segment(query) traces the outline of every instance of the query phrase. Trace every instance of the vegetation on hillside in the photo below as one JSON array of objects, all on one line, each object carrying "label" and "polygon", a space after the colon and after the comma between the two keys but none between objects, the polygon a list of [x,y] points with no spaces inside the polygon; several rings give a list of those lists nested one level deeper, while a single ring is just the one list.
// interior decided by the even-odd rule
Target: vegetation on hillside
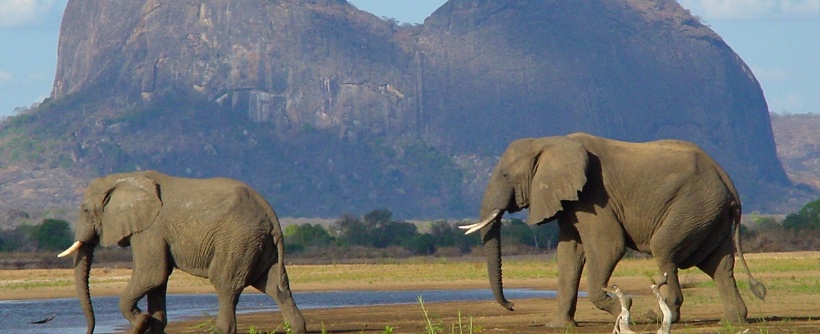
[{"label": "vegetation on hillside", "polygon": [[[187,177],[230,177],[244,181],[262,193],[283,217],[331,217],[341,212],[360,212],[378,206],[393,207],[401,215],[448,217],[463,216],[470,212],[463,200],[463,171],[444,153],[415,136],[383,133],[340,134],[334,130],[324,130],[306,127],[282,137],[275,127],[253,121],[246,116],[197,97],[175,95],[153,100],[149,105],[127,109],[109,109],[104,101],[91,103],[93,96],[75,95],[58,101],[47,100],[36,109],[8,119],[0,125],[0,167],[11,166],[36,170],[51,168],[68,170],[74,175],[90,178],[110,173],[152,169],[173,175]],[[76,205],[77,194],[71,189],[63,189],[61,195],[48,194],[50,199],[60,198],[67,208]]]}]

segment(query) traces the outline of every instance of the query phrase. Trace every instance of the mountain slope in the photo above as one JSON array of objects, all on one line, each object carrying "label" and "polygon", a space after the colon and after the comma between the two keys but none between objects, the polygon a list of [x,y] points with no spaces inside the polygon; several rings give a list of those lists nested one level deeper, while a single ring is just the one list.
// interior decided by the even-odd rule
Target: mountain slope
[{"label": "mountain slope", "polygon": [[[403,217],[473,217],[489,172],[504,147],[514,138],[565,134],[580,131],[630,141],[676,138],[697,142],[731,173],[748,210],[781,211],[791,186],[776,156],[767,108],[760,87],[744,62],[713,32],[673,1],[596,0],[582,2],[552,1],[507,2],[468,0],[450,0],[419,26],[399,26],[358,10],[343,0],[204,0],[196,2],[69,0],[61,32],[57,73],[52,97],[39,107],[0,126],[0,162],[13,170],[58,169],[80,183],[98,174],[149,168],[191,177],[228,176],[246,181],[266,195],[281,214],[288,216],[329,216],[384,207]],[[70,204],[76,202],[75,188],[52,196]],[[792,197],[808,196],[805,188]]]}]

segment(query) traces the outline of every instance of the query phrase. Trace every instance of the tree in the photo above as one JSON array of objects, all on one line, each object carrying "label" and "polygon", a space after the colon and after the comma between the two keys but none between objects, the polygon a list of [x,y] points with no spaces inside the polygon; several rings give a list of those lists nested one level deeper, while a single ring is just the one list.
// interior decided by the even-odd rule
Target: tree
[{"label": "tree", "polygon": [[300,225],[289,225],[284,229],[285,241],[288,251],[298,252],[307,248],[321,248],[329,245],[333,243],[334,239],[322,225],[318,224],[313,224],[308,223]]},{"label": "tree", "polygon": [[55,219],[44,219],[41,224],[32,230],[32,237],[41,250],[48,250],[52,251],[65,249],[72,245],[73,237],[69,223],[63,220]]},{"label": "tree", "polygon": [[336,238],[336,242],[341,246],[371,246],[372,240],[371,242],[367,227],[363,221],[356,216],[351,214],[343,214],[340,218],[333,223],[333,227]]},{"label": "tree", "polygon": [[2,250],[7,252],[18,251],[25,252],[30,251],[35,251],[37,247],[32,240],[33,231],[38,227],[27,224],[22,224],[14,229],[3,231],[4,246]]},{"label": "tree", "polygon": [[392,220],[392,212],[385,209],[377,209],[364,214],[361,218],[348,214],[344,214],[334,224],[334,229],[336,233],[338,244],[344,246],[359,246],[381,248],[386,248],[392,246],[404,246],[418,235],[417,227],[411,223]]},{"label": "tree", "polygon": [[783,222],[783,227],[788,229],[799,230],[820,230],[820,198],[807,204],[796,214],[789,214]]},{"label": "tree", "polygon": [[556,245],[558,237],[558,229],[557,224],[553,223],[537,226],[530,226],[520,219],[509,219],[502,228],[502,236],[511,244],[517,244],[542,249],[548,249],[552,248]]},{"label": "tree", "polygon": [[377,225],[385,223],[388,223],[392,221],[392,211],[385,209],[375,209],[363,215],[364,221],[366,224],[373,225]]},{"label": "tree", "polygon": [[424,233],[419,234],[415,234],[414,236],[407,239],[402,243],[402,247],[412,252],[417,255],[431,255],[436,252],[436,248],[435,239],[432,235]]},{"label": "tree", "polygon": [[435,243],[438,247],[449,247],[454,246],[456,242],[456,238],[457,228],[450,224],[446,221],[436,221],[431,224],[430,228],[430,232],[431,236],[433,236]]},{"label": "tree", "polygon": [[471,253],[472,248],[481,244],[480,238],[480,234],[477,233],[468,235],[464,235],[464,231],[457,227],[461,224],[458,222],[437,221],[432,223],[430,229],[430,233],[434,239],[435,245],[437,247],[454,247],[458,249],[461,254]]}]

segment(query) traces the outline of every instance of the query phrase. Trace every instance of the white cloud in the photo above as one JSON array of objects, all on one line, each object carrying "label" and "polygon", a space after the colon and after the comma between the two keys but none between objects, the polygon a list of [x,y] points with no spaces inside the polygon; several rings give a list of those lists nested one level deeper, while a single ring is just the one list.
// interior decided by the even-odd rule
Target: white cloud
[{"label": "white cloud", "polygon": [[757,79],[762,82],[781,83],[788,81],[790,77],[788,71],[782,68],[772,68],[752,66],[752,71]]},{"label": "white cloud", "polygon": [[13,79],[13,75],[10,73],[0,70],[0,85],[2,85],[11,82]]},{"label": "white cloud", "polygon": [[23,26],[31,24],[35,24],[54,7],[56,0],[0,0],[0,27],[6,27]]},{"label": "white cloud", "polygon": [[785,19],[794,18],[820,18],[820,0],[679,0],[682,6],[691,10],[693,14],[701,16],[708,20],[711,19],[747,19],[770,18],[781,18]]},{"label": "white cloud", "polygon": [[800,94],[794,93],[787,93],[783,101],[779,101],[782,103],[782,109],[787,111],[790,110],[800,110],[805,109],[805,105],[804,100]]},{"label": "white cloud", "polygon": [[809,17],[818,17],[820,13],[820,0],[807,0],[803,1],[783,1],[781,4],[781,8],[784,13],[789,16],[801,16],[806,15]]}]

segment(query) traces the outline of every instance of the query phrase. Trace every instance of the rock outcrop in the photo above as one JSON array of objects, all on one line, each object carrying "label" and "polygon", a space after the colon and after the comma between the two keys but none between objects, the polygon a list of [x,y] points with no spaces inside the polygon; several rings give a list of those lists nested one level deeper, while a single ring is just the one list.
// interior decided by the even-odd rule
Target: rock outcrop
[{"label": "rock outcrop", "polygon": [[[119,157],[98,172],[148,167],[197,175],[227,175],[249,180],[293,214],[336,215],[339,210],[360,211],[386,206],[398,213],[422,216],[473,216],[490,167],[507,144],[514,138],[565,134],[578,131],[630,141],[675,138],[697,142],[730,172],[744,198],[746,208],[767,210],[771,197],[757,193],[790,186],[776,155],[767,106],[758,83],[747,66],[721,38],[672,0],[511,1],[449,0],[420,25],[399,25],[359,10],[343,0],[259,0],[139,1],[69,0],[63,21],[52,101],[74,101],[51,109],[76,116],[86,105],[84,119],[94,119],[100,130],[90,132],[81,120],[74,122],[75,139],[87,144],[71,153],[75,168],[86,169],[111,155],[88,153],[87,147],[108,143],[118,147]],[[383,165],[363,170],[344,170],[362,167],[348,159],[371,159]],[[174,120],[182,126],[208,126],[174,131],[174,126],[151,125]],[[305,203],[297,197],[316,193],[337,192]],[[125,138],[145,143],[159,140],[161,148],[124,143]],[[186,122],[200,117],[219,119],[217,123]],[[333,152],[316,153],[328,139]],[[149,139],[140,137],[161,128],[167,131]],[[292,168],[300,158],[312,168]],[[442,163],[438,166],[419,167],[418,161]],[[380,187],[368,190],[350,190],[354,185]],[[340,196],[366,199],[337,203]],[[263,174],[266,167],[289,175]],[[431,187],[418,185],[426,180],[436,180]],[[271,159],[251,169],[258,159]],[[219,140],[205,134],[219,132]],[[233,162],[213,163],[221,158]]]}]

